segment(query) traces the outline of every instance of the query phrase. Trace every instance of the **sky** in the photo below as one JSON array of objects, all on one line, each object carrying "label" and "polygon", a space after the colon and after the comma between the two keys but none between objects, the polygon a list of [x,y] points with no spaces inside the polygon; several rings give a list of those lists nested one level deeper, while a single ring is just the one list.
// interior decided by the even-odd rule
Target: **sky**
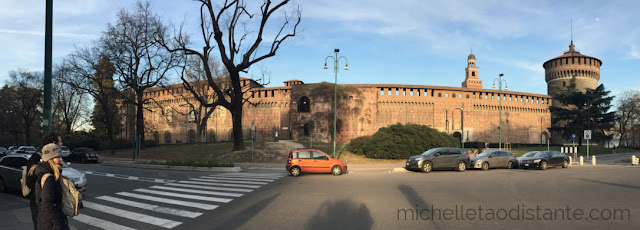
[{"label": "sky", "polygon": [[[308,83],[334,82],[333,64],[329,62],[329,69],[323,69],[325,58],[334,55],[334,48],[340,49],[339,56],[345,56],[350,70],[342,70],[344,59],[339,62],[338,84],[406,84],[460,87],[465,78],[467,58],[471,51],[476,57],[479,77],[484,83],[483,88],[490,88],[494,79],[502,72],[510,91],[547,94],[543,63],[568,51],[572,37],[577,50],[583,54],[600,59],[603,63],[600,82],[615,96],[627,90],[640,90],[640,28],[637,13],[640,2],[634,0],[588,1],[518,0],[509,1],[443,0],[331,0],[313,1],[292,0],[292,6],[299,6],[302,11],[302,19],[297,36],[283,43],[275,56],[259,63],[244,77],[259,78],[258,69],[267,69],[269,87],[283,86],[285,81],[295,79]],[[0,86],[6,84],[10,71],[22,69],[37,71],[44,71],[45,0],[1,0],[0,13]],[[53,25],[53,63],[59,63],[77,47],[90,46],[106,29],[108,24],[116,21],[119,9],[135,9],[135,0],[66,0],[54,2]],[[176,25],[183,23],[194,39],[194,47],[201,47],[202,39],[198,37],[199,19],[199,3],[191,0],[150,0],[152,10],[161,16],[167,24]],[[273,18],[276,24],[283,14],[282,10]],[[265,35],[274,35],[273,30]]]}]

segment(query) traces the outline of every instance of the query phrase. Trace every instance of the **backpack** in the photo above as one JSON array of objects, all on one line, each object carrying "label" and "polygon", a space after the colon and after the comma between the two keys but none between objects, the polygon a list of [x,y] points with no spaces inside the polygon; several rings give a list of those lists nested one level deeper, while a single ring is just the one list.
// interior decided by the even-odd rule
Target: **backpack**
[{"label": "backpack", "polygon": [[[71,217],[79,215],[79,209],[83,208],[82,201],[82,194],[78,192],[74,185],[67,177],[61,176],[59,180],[62,188],[62,200],[61,204],[63,213],[66,215]],[[42,176],[41,185],[42,187],[48,176],[52,175],[48,173]]]},{"label": "backpack", "polygon": [[28,170],[29,167],[27,165],[22,171],[22,176],[20,180],[21,184],[21,188],[23,197],[27,197],[31,191],[31,189],[27,186],[26,182],[26,178]]}]

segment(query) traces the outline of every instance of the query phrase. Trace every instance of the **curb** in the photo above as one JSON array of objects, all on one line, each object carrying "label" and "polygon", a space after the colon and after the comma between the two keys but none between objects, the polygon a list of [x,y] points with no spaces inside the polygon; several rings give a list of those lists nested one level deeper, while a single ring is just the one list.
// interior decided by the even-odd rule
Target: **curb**
[{"label": "curb", "polygon": [[239,167],[204,167],[182,166],[173,166],[163,165],[141,164],[132,163],[110,162],[102,162],[101,164],[105,166],[110,166],[123,167],[134,168],[157,169],[162,169],[180,171],[193,171],[214,172],[241,172],[243,168]]}]

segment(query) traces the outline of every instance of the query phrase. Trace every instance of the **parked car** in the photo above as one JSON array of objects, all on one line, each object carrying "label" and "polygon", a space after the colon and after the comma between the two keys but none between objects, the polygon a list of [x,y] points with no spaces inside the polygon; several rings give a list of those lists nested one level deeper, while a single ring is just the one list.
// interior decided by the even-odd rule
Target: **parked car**
[{"label": "parked car", "polygon": [[7,149],[3,147],[0,147],[0,157],[7,155]]},{"label": "parked car", "polygon": [[14,154],[15,152],[19,147],[17,146],[10,146],[7,150],[6,155]]},{"label": "parked car", "polygon": [[522,162],[524,160],[533,156],[539,152],[541,151],[530,151],[532,152],[528,152],[519,157],[516,158],[516,159],[518,163],[517,165],[516,163],[516,168],[518,168],[521,161]]},{"label": "parked car", "polygon": [[[22,176],[22,169],[25,167],[30,156],[29,154],[14,154],[3,157],[0,161],[0,192],[4,192],[10,190],[21,190],[21,185],[20,180]],[[84,173],[82,173],[68,166],[68,163],[63,162],[62,167],[62,175],[70,179],[74,184],[78,191],[83,192],[87,189],[87,180]]]},{"label": "parked car", "polygon": [[569,165],[569,157],[558,151],[539,151],[529,156],[521,158],[518,163],[521,168],[527,169],[532,167],[542,169],[542,170],[547,169],[548,166],[561,166],[566,169]]},{"label": "parked car", "polygon": [[36,148],[33,146],[21,146],[13,153],[16,154],[29,154],[27,155],[35,154],[36,152]]},{"label": "parked car", "polygon": [[460,172],[465,171],[470,162],[469,153],[465,149],[459,148],[433,148],[419,155],[410,157],[406,162],[405,169],[412,171],[419,170],[426,173],[430,172],[434,169],[454,169]]},{"label": "parked car", "polygon": [[290,152],[286,166],[286,170],[293,176],[298,176],[304,173],[331,173],[334,175],[341,175],[342,173],[347,171],[347,165],[344,161],[333,158],[327,154],[317,149],[299,148],[300,149],[295,149]]},{"label": "parked car", "polygon": [[80,147],[82,148],[77,148],[72,151],[66,158],[62,158],[66,161],[71,162],[78,161],[84,164],[90,161],[96,162],[96,164],[99,160],[99,157],[95,150],[91,148]]},{"label": "parked car", "polygon": [[482,152],[475,157],[471,159],[470,168],[479,168],[483,170],[487,170],[490,168],[506,168],[510,169],[514,168],[517,164],[516,158],[511,151],[495,150],[492,151]]},{"label": "parked car", "polygon": [[63,159],[69,156],[71,152],[66,146],[63,146],[59,149],[61,149],[61,156]]}]

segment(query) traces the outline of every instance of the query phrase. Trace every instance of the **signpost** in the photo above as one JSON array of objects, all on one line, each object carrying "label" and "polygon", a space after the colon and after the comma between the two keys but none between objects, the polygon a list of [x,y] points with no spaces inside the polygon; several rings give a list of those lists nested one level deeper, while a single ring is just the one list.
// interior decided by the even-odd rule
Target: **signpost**
[{"label": "signpost", "polygon": [[587,159],[589,156],[589,143],[592,136],[591,134],[591,130],[584,130],[584,138],[587,142]]},{"label": "signpost", "polygon": [[252,120],[251,125],[251,147],[252,163],[254,162],[254,142],[256,131],[255,124],[254,120]]},{"label": "signpost", "polygon": [[[576,135],[574,134],[572,134],[572,141],[574,150],[575,150]],[[574,151],[574,156],[574,157],[572,158],[577,159],[577,151]]]}]

